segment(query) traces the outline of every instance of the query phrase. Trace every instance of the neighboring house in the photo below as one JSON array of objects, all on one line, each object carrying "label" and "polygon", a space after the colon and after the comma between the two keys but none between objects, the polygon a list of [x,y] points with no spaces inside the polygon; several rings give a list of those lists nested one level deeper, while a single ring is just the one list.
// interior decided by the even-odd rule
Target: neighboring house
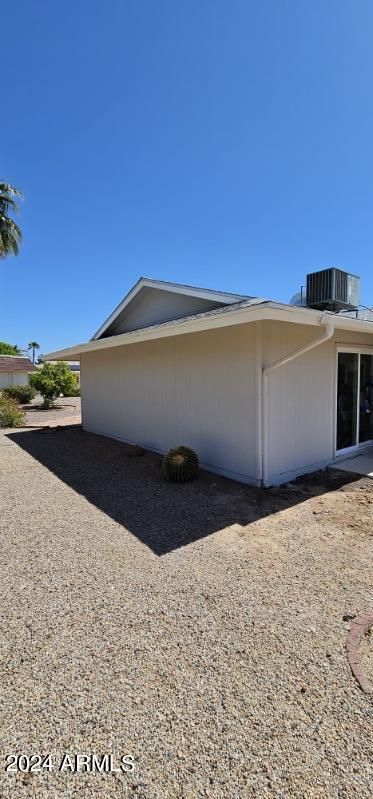
[{"label": "neighboring house", "polygon": [[195,449],[204,468],[247,483],[265,486],[284,482],[298,475],[324,467],[343,454],[366,448],[373,441],[373,323],[347,314],[297,307],[254,297],[236,295],[141,278],[89,342],[47,355],[46,359],[80,359],[83,425],[86,430],[134,443],[159,452],[182,443]]},{"label": "neighboring house", "polygon": [[29,374],[36,371],[36,368],[28,357],[0,355],[0,390],[11,385],[27,385]]},{"label": "neighboring house", "polygon": [[77,379],[79,385],[80,387],[80,365],[79,361],[77,362],[68,362],[68,365],[70,369],[75,375]]}]

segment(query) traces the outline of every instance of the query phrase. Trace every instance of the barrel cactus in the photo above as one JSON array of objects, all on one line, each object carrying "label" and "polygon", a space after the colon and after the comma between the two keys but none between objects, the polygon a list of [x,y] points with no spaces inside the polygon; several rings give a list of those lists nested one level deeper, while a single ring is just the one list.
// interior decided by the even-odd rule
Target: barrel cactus
[{"label": "barrel cactus", "polygon": [[199,461],[195,452],[190,448],[183,446],[178,446],[180,447],[170,449],[163,459],[163,470],[169,480],[173,482],[184,482],[192,480],[197,476],[199,465]]}]

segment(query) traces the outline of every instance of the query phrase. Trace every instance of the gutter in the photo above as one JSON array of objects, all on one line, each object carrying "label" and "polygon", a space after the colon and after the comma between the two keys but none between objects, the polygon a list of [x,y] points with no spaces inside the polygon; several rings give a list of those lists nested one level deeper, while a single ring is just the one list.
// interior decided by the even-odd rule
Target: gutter
[{"label": "gutter", "polygon": [[324,332],[322,335],[300,348],[274,362],[268,366],[262,368],[261,383],[261,452],[262,456],[261,473],[261,484],[264,488],[269,486],[269,457],[268,457],[269,443],[269,374],[277,369],[301,356],[307,352],[318,347],[330,339],[334,333],[334,325],[329,322],[326,323],[324,317],[321,317],[318,323],[324,327]]}]

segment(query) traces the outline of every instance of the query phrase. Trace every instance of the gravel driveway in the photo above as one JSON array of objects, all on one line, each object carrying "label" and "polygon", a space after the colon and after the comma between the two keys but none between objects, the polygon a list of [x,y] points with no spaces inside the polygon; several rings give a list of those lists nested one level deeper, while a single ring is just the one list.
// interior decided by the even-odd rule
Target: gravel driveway
[{"label": "gravel driveway", "polygon": [[61,398],[56,401],[54,407],[47,410],[41,409],[42,398],[38,395],[30,404],[22,407],[26,414],[26,426],[52,425],[61,423],[65,424],[69,422],[81,423],[81,401],[80,397],[65,398]]},{"label": "gravel driveway", "polygon": [[163,480],[158,457],[73,428],[63,431],[16,431],[0,436],[1,592],[1,754],[50,754],[57,765],[65,752],[135,756],[134,774],[60,773],[57,769],[30,774],[1,774],[0,795],[5,799],[79,797],[142,797],[146,799],[293,799],[372,799],[373,705],[356,684],[345,657],[345,642],[350,623],[342,617],[372,609],[372,531],[373,483],[346,475],[317,476],[282,489],[259,491],[205,473],[194,483],[174,487]]}]

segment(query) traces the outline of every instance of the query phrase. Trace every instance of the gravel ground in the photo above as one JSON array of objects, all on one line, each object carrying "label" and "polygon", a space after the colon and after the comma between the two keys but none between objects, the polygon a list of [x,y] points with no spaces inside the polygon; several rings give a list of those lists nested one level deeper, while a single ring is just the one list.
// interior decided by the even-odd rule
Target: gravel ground
[{"label": "gravel ground", "polygon": [[320,474],[286,488],[260,491],[204,473],[197,482],[177,487],[164,482],[158,457],[82,431],[79,427],[61,431],[16,431],[0,436],[1,590],[1,735],[3,756],[14,753],[51,753],[55,765],[65,753],[128,754],[135,756],[134,774],[60,773],[57,768],[41,773],[0,775],[2,799],[142,797],[146,799],[353,799],[372,799],[373,705],[356,684],[347,662],[345,645],[349,624],[342,617],[372,610],[372,534],[373,482],[340,473]]},{"label": "gravel ground", "polygon": [[81,397],[61,398],[55,403],[55,407],[45,410],[39,408],[43,399],[39,396],[28,405],[22,407],[26,414],[26,422],[27,426],[51,425],[61,422],[65,423],[72,421],[81,423]]}]

